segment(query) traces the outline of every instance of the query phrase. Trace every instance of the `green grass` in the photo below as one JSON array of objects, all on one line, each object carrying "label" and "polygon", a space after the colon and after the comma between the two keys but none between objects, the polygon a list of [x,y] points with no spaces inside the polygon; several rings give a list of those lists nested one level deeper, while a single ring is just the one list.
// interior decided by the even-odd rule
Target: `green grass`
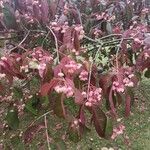
[{"label": "green grass", "polygon": [[[124,124],[126,128],[124,134],[117,137],[114,141],[110,140],[106,140],[99,138],[93,127],[90,133],[89,131],[84,138],[80,141],[78,143],[74,143],[67,139],[67,137],[64,141],[60,139],[66,137],[66,132],[68,127],[68,123],[67,123],[62,119],[53,116],[53,114],[51,113],[47,115],[48,131],[51,143],[55,143],[57,147],[55,145],[51,144],[51,149],[54,150],[59,148],[63,150],[63,149],[72,150],[101,150],[102,147],[113,148],[116,150],[120,149],[121,150],[129,150],[127,149],[136,150],[150,150],[150,81],[146,78],[141,84],[135,91],[137,99],[132,108],[132,115],[128,118],[122,118],[120,122]],[[45,129],[41,129],[30,143],[25,145],[23,141],[23,136],[19,137],[20,132],[26,130],[26,126],[30,124],[31,121],[37,118],[32,115],[28,113],[21,118],[20,117],[21,122],[19,130],[16,131],[10,130],[7,128],[4,130],[0,130],[0,143],[4,146],[3,150],[21,150],[25,149],[30,150],[35,150],[40,149],[47,150],[47,143],[45,133]],[[74,109],[72,101],[67,103],[72,113],[75,113],[77,108]],[[0,103],[0,110],[5,110],[5,106]],[[44,122],[44,117],[42,117],[36,122]],[[39,116],[43,114],[45,111],[41,109]],[[123,109],[119,109],[120,114],[123,114]],[[0,121],[3,122],[3,118],[4,117],[0,116]],[[126,137],[126,141],[125,138],[123,138]]]}]

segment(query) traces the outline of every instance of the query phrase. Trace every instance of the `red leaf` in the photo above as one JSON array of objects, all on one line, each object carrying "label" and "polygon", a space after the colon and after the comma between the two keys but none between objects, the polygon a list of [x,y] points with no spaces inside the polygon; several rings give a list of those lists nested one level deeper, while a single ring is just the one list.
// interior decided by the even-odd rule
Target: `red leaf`
[{"label": "red leaf", "polygon": [[111,87],[109,95],[109,100],[111,111],[113,116],[116,117],[117,114],[116,113],[114,104],[113,99],[113,91]]},{"label": "red leaf", "polygon": [[64,94],[59,94],[57,93],[54,97],[54,112],[58,117],[62,118],[66,118],[66,111],[64,106],[64,102],[65,96]]},{"label": "red leaf", "polygon": [[145,51],[141,52],[136,61],[136,68],[138,71],[142,71],[147,68],[150,68],[150,58],[145,59],[145,54],[150,55],[150,51],[148,50],[143,50]]},{"label": "red leaf", "polygon": [[105,131],[107,120],[107,118],[104,112],[98,107],[92,107],[93,118],[93,122],[96,130],[99,136],[104,138],[105,136]]},{"label": "red leaf", "polygon": [[77,89],[75,89],[75,103],[81,105],[84,103],[84,98],[80,91]]},{"label": "red leaf", "polygon": [[41,16],[39,6],[39,4],[33,4],[33,9],[34,17],[39,21],[41,21]]},{"label": "red leaf", "polygon": [[42,96],[46,96],[49,92],[51,92],[56,85],[57,85],[60,80],[56,78],[54,79],[53,79],[49,82],[51,83],[46,83],[41,86],[40,92]]},{"label": "red leaf", "polygon": [[84,106],[83,104],[80,108],[78,117],[77,117],[84,126],[85,124],[85,115],[84,110]]},{"label": "red leaf", "polygon": [[72,38],[72,33],[74,29],[71,27],[69,28],[68,28],[64,34],[63,38],[63,42],[67,47],[69,49],[73,49],[74,48],[73,45],[72,40],[73,36]]},{"label": "red leaf", "polygon": [[45,23],[49,21],[48,19],[49,9],[49,5],[47,0],[42,0],[41,3],[41,7],[42,19],[43,23]]},{"label": "red leaf", "polygon": [[111,73],[107,73],[109,74],[101,74],[100,76],[99,83],[101,88],[102,88],[104,95],[105,96],[107,97],[108,95],[108,90],[112,83],[112,77],[115,76]]},{"label": "red leaf", "polygon": [[131,103],[130,105],[131,101],[131,99],[130,95],[126,94],[125,99],[125,114],[127,118],[130,114],[130,109],[131,105],[130,107]]},{"label": "red leaf", "polygon": [[75,51],[79,51],[80,47],[80,43],[78,34],[76,30],[74,30],[74,48],[77,50]]}]

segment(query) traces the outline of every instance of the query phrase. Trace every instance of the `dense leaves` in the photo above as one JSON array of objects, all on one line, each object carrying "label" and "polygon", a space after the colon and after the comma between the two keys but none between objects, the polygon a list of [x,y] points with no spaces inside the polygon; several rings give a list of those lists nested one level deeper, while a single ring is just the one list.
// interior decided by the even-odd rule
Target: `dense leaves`
[{"label": "dense leaves", "polygon": [[[6,120],[8,125],[11,129],[15,129],[19,128],[19,117],[29,112],[33,115],[37,115],[39,111],[44,109],[51,110],[59,117],[65,118],[69,122],[68,137],[75,142],[78,142],[88,130],[88,123],[91,119],[96,131],[100,137],[108,139],[112,136],[113,126],[112,118],[116,119],[118,115],[118,106],[123,105],[126,117],[130,116],[131,106],[134,100],[134,89],[138,84],[144,72],[145,77],[149,77],[150,63],[150,50],[149,4],[145,1],[139,1],[135,0],[131,1],[124,0],[112,1],[100,1],[96,0],[86,1],[66,1],[62,0],[50,1],[46,0],[28,1],[17,0],[13,1],[1,1],[0,2],[0,33],[2,33],[0,40],[3,43],[0,62],[0,91],[2,102],[7,103],[9,108],[16,107],[13,109],[9,110],[6,116]],[[24,139],[25,143],[29,143],[42,128],[46,127],[42,124],[37,124],[28,128],[24,134]],[[77,115],[71,113],[63,102],[72,99],[79,108],[79,111]],[[55,146],[60,149],[61,142],[57,142]],[[33,78],[38,81],[32,85]],[[106,109],[104,108],[105,103]]]}]

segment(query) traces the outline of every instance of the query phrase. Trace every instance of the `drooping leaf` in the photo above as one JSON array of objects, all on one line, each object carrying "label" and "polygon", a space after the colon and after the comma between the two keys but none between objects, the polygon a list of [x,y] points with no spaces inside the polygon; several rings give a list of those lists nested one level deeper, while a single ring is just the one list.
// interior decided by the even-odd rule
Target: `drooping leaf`
[{"label": "drooping leaf", "polygon": [[73,39],[72,35],[73,29],[71,26],[70,28],[68,28],[64,34],[63,38],[63,42],[67,47],[69,49],[73,49],[74,47],[73,48],[72,37]]},{"label": "drooping leaf", "polygon": [[8,125],[11,129],[15,130],[19,128],[19,122],[18,113],[16,109],[14,108],[10,108],[12,109],[8,110],[6,117],[6,122],[7,120]]},{"label": "drooping leaf", "polygon": [[116,102],[115,104],[115,107],[119,106],[122,102],[123,100],[123,95],[120,93],[116,93],[112,95],[114,95],[113,99],[114,98]]},{"label": "drooping leaf", "polygon": [[45,23],[49,21],[48,19],[49,11],[49,7],[48,0],[42,0],[41,3],[41,7],[42,19],[43,23]]},{"label": "drooping leaf", "polygon": [[54,108],[54,112],[58,117],[65,118],[66,116],[66,111],[64,106],[64,102],[65,96],[64,94],[57,94],[53,97],[54,99],[53,98],[54,103],[54,107],[53,110]]},{"label": "drooping leaf", "polygon": [[55,86],[56,86],[59,81],[59,79],[55,78],[57,79],[53,79],[48,83],[43,84],[40,90],[42,96],[44,96],[48,95],[48,93],[52,91]]},{"label": "drooping leaf", "polygon": [[102,74],[100,75],[99,84],[100,86],[103,90],[104,95],[108,97],[108,89],[111,85],[112,84],[112,80],[113,74],[109,73],[107,74]]},{"label": "drooping leaf", "polygon": [[128,87],[127,90],[127,92],[131,98],[131,106],[134,102],[135,94],[134,95],[134,90],[132,88]]},{"label": "drooping leaf", "polygon": [[80,43],[78,34],[76,30],[74,30],[74,48],[77,50],[75,51],[79,51],[80,47]]},{"label": "drooping leaf", "polygon": [[128,87],[125,94],[125,115],[127,118],[130,114],[131,108],[131,104],[133,104],[134,100],[134,94],[132,89]]},{"label": "drooping leaf", "polygon": [[80,108],[78,117],[77,117],[84,126],[85,124],[86,118],[85,117],[84,106],[83,104]]},{"label": "drooping leaf", "polygon": [[112,114],[114,117],[117,115],[115,109],[115,107],[113,97],[113,91],[111,87],[109,95],[109,102]]},{"label": "drooping leaf", "polygon": [[92,107],[93,119],[94,126],[99,136],[104,138],[105,136],[105,130],[107,122],[107,118],[104,112],[97,106],[98,107]]},{"label": "drooping leaf", "polygon": [[81,105],[84,103],[84,98],[80,91],[77,89],[75,91],[75,103]]},{"label": "drooping leaf", "polygon": [[33,6],[33,13],[35,18],[40,22],[41,22],[41,18],[42,18],[39,6],[39,4],[34,3]]}]

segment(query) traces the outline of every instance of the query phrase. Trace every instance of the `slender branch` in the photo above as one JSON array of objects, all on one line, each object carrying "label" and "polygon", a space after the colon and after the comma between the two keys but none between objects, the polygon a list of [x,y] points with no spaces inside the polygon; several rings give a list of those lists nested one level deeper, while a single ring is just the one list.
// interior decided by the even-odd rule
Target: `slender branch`
[{"label": "slender branch", "polygon": [[100,41],[108,38],[118,36],[122,36],[122,34],[111,34],[106,36],[105,36],[101,38],[95,39],[93,39],[85,35],[84,38],[90,40],[90,41],[100,43]]},{"label": "slender branch", "polygon": [[48,26],[47,27],[50,31],[54,37],[55,43],[56,51],[58,62],[59,64],[59,55],[58,42],[57,38],[55,34],[52,29]]},{"label": "slender branch", "polygon": [[16,46],[11,49],[9,49],[9,53],[10,52],[19,47],[21,47],[21,46],[27,38],[29,36],[30,32],[29,30],[28,32],[22,41]]},{"label": "slender branch", "polygon": [[45,114],[44,119],[45,124],[46,132],[45,130],[46,134],[47,142],[48,150],[51,150],[49,140],[48,130],[47,123],[47,118]]},{"label": "slender branch", "polygon": [[9,40],[14,39],[19,37],[20,36],[15,36],[13,37],[0,37],[0,40]]},{"label": "slender branch", "polygon": [[49,111],[44,114],[35,119],[30,125],[31,126],[40,119],[47,115],[51,113],[53,111]]},{"label": "slender branch", "polygon": [[[103,43],[103,45],[108,45],[106,44],[110,45],[108,44],[114,44],[112,43],[117,44],[118,43],[119,44],[122,39],[115,39],[117,40],[108,41]],[[132,38],[124,38],[124,40],[130,41],[134,39]]]},{"label": "slender branch", "polygon": [[85,35],[84,34],[84,38],[95,43],[103,44],[99,41],[94,39],[93,39]]},{"label": "slender branch", "polygon": [[118,36],[122,37],[122,34],[112,34],[99,38],[99,40],[101,40],[112,37]]}]

